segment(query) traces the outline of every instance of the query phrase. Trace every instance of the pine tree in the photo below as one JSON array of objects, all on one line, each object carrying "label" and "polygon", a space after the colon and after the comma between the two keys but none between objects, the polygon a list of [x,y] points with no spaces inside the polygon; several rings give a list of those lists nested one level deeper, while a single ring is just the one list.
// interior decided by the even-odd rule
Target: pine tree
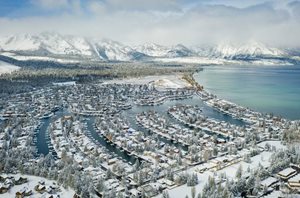
[{"label": "pine tree", "polygon": [[242,165],[239,165],[238,169],[236,173],[236,178],[239,179],[242,177]]},{"label": "pine tree", "polygon": [[169,194],[167,190],[164,190],[162,194],[162,197],[165,198],[170,198]]}]

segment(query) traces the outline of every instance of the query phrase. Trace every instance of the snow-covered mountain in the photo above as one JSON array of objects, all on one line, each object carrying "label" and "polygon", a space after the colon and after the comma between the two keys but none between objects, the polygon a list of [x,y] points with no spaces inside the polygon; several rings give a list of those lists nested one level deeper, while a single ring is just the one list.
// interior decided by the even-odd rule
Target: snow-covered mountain
[{"label": "snow-covered mountain", "polygon": [[139,60],[147,55],[137,51],[130,47],[122,44],[118,42],[105,39],[106,40],[95,41],[93,45],[94,46],[94,50],[95,52],[101,60],[116,61],[124,61]]},{"label": "snow-covered mountain", "polygon": [[134,48],[135,50],[144,54],[151,57],[165,57],[169,58],[182,57],[190,56],[194,55],[194,52],[192,50],[181,44],[180,44],[173,46],[167,47],[169,46],[164,46],[153,43],[147,43],[147,44],[136,46]]},{"label": "snow-covered mountain", "polygon": [[89,42],[85,38],[72,36],[63,36],[59,34],[53,33],[42,33],[37,35],[24,34],[1,38],[0,40],[0,44],[2,51],[25,52],[29,53],[33,53],[41,55],[45,54],[68,55],[73,55],[92,56],[92,48]]},{"label": "snow-covered mountain", "polygon": [[[215,46],[209,45],[205,46],[187,47],[181,44],[170,46],[164,46],[152,43],[148,43],[143,45],[134,46],[130,46],[114,41],[106,39],[103,40],[86,38],[77,36],[63,35],[55,33],[43,33],[35,35],[25,34],[5,37],[0,38],[0,51],[2,56],[9,56],[16,59],[23,60],[46,60],[67,59],[86,60],[84,59],[103,61],[160,61],[164,60],[173,61],[188,61],[191,57],[194,64],[198,60],[202,60],[198,63],[203,63],[204,60],[209,63],[216,60],[222,63],[225,61],[252,61],[271,60],[290,61],[299,60],[297,53],[293,50],[280,49],[272,47],[253,41],[240,44],[224,43]],[[296,53],[297,58],[294,57]]]},{"label": "snow-covered mountain", "polygon": [[288,55],[282,50],[275,48],[269,47],[261,43],[255,42],[256,41],[252,41],[242,44],[235,45],[231,44],[226,44],[224,43],[220,44],[214,49],[213,54],[216,56],[229,59],[244,59],[259,58],[266,57],[270,58],[275,57],[280,57]]}]

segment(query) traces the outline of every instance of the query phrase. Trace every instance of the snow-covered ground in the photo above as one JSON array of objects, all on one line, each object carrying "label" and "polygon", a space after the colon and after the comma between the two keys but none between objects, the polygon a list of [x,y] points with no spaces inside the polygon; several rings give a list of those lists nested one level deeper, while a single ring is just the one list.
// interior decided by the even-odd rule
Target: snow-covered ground
[{"label": "snow-covered ground", "polygon": [[[58,186],[56,181],[52,180],[50,180],[40,177],[28,175],[15,174],[17,175],[9,175],[7,176],[12,176],[15,178],[20,177],[27,178],[28,180],[28,182],[21,185],[15,185],[6,193],[0,195],[1,198],[11,198],[16,196],[16,192],[20,191],[25,188],[29,189],[27,190],[32,190],[32,195],[29,197],[33,198],[50,197],[50,194],[46,192],[42,194],[39,193],[34,190],[34,187],[39,184],[40,181],[46,182],[45,183],[46,188],[50,186]],[[59,186],[61,192],[60,192],[55,195],[59,195],[60,198],[72,198],[75,193],[75,191],[71,189],[66,189],[61,186]]]},{"label": "snow-covered ground", "polygon": [[45,56],[27,56],[17,55],[11,52],[4,52],[0,54],[4,56],[6,56],[12,58],[16,60],[23,61],[28,61],[32,60],[37,61],[49,61],[61,63],[78,63],[81,61],[79,60],[72,59],[56,58]]},{"label": "snow-covered ground", "polygon": [[[240,166],[242,166],[242,169],[243,173],[247,173],[248,166],[251,170],[257,168],[260,163],[263,167],[267,167],[271,165],[270,164],[269,160],[272,154],[273,153],[268,151],[264,151],[261,153],[251,158],[251,163],[247,163],[243,161],[242,161],[215,172],[215,173],[211,171],[206,171],[203,173],[196,172],[197,166],[192,168],[188,170],[188,172],[193,173],[197,173],[199,183],[195,186],[196,192],[197,193],[202,192],[204,186],[208,181],[208,177],[212,177],[216,178],[216,175],[221,175],[219,174],[225,173],[229,179],[235,179],[236,173]],[[190,196],[191,194],[191,187],[188,187],[186,184],[181,186],[168,190],[168,192],[171,198],[184,197],[187,195]],[[268,141],[260,143],[260,147],[266,144],[267,143],[269,143],[271,147],[274,146],[278,149],[282,149],[286,148],[285,146],[280,143],[280,141]],[[162,198],[162,195],[159,195],[155,198]]]},{"label": "snow-covered ground", "polygon": [[0,61],[0,75],[6,73],[10,73],[16,70],[20,69],[20,67],[6,63],[2,61]]},{"label": "snow-covered ground", "polygon": [[181,75],[174,75],[176,74],[172,75],[152,76],[141,77],[137,78],[113,79],[115,80],[113,80],[105,81],[104,84],[114,84],[112,83],[121,84],[153,84],[156,88],[163,89],[174,89],[187,87],[191,86],[184,80],[183,80]]},{"label": "snow-covered ground", "polygon": [[205,57],[176,57],[172,58],[156,58],[153,60],[160,62],[168,63],[170,62],[183,63],[200,64],[219,64],[217,65],[224,64],[225,62],[229,62],[224,59],[217,59],[219,58],[212,59]]},{"label": "snow-covered ground", "polygon": [[275,66],[278,65],[293,65],[287,61],[281,60],[269,59],[265,59],[249,61],[237,60],[233,60],[221,58],[213,57],[215,58],[199,57],[175,57],[173,58],[155,58],[154,61],[156,61],[166,63],[183,63],[209,65],[226,65],[230,64],[245,65],[250,65],[248,64],[255,65]]}]

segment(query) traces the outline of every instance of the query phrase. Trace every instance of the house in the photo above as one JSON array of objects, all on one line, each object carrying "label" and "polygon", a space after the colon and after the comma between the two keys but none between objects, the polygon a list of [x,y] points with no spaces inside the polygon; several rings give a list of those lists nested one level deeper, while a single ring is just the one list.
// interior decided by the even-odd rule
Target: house
[{"label": "house", "polygon": [[0,182],[4,182],[6,179],[11,178],[6,175],[0,175]]},{"label": "house", "polygon": [[117,162],[117,158],[113,158],[108,160],[108,165],[111,165],[116,163]]},{"label": "house", "polygon": [[136,197],[136,198],[141,196],[141,192],[135,189],[131,189],[130,191],[129,189],[129,195],[132,197]]},{"label": "house", "polygon": [[300,172],[300,164],[296,165],[297,164],[292,164],[291,167],[297,171]]},{"label": "house", "polygon": [[157,195],[158,194],[157,190],[152,186],[150,185],[146,185],[142,187],[141,186],[141,190],[146,196],[147,197],[153,197]]},{"label": "house", "polygon": [[294,176],[298,173],[297,172],[295,169],[288,167],[290,168],[287,168],[283,170],[278,173],[277,174],[277,175],[280,179],[285,180],[285,181]]},{"label": "house", "polygon": [[261,186],[264,187],[264,186],[269,187],[267,188],[274,186],[277,182],[278,184],[278,179],[277,179],[273,177],[269,177],[265,179],[266,180],[261,181]]},{"label": "house", "polygon": [[9,186],[4,184],[0,183],[0,194],[4,194],[5,193],[9,190]]},{"label": "house", "polygon": [[15,178],[7,178],[4,182],[4,184],[8,186],[9,188],[14,185],[14,181],[13,183],[14,179]]},{"label": "house", "polygon": [[168,188],[173,187],[175,184],[176,183],[168,179],[164,178],[162,179],[161,179],[157,182],[163,184],[164,184],[168,186]]},{"label": "house", "polygon": [[16,198],[21,198],[32,195],[32,190],[26,189],[28,188],[23,188],[23,189],[17,192],[16,193]]},{"label": "house", "polygon": [[300,191],[300,173],[294,176],[288,180],[288,187],[293,190],[298,190],[299,193]]},{"label": "house", "polygon": [[46,189],[45,185],[39,184],[37,185],[36,185],[34,189],[38,192],[41,193],[45,192],[46,190]]},{"label": "house", "polygon": [[47,186],[45,191],[49,193],[50,194],[55,194],[59,189],[57,187],[53,186]]},{"label": "house", "polygon": [[15,186],[16,185],[20,185],[28,182],[28,179],[26,178],[20,177],[16,177],[14,181]]}]

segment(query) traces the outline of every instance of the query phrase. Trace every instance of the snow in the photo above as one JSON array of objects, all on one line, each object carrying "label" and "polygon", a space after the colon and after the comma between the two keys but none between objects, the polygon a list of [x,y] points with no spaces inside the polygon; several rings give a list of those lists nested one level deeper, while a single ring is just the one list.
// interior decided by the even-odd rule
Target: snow
[{"label": "snow", "polygon": [[[262,153],[251,158],[251,163],[247,163],[243,161],[238,162],[223,169],[219,170],[214,173],[212,170],[206,171],[202,174],[196,171],[198,167],[205,166],[204,164],[188,169],[188,172],[193,173],[197,173],[199,183],[195,186],[196,190],[196,193],[202,192],[203,189],[205,184],[207,183],[209,176],[212,177],[216,178],[215,174],[216,175],[219,175],[223,173],[225,173],[229,179],[235,179],[237,170],[238,170],[241,165],[242,167],[243,174],[248,174],[247,172],[248,166],[251,170],[257,168],[260,163],[263,167],[267,167],[271,165],[270,164],[269,159],[271,158],[272,152],[267,151],[263,151]],[[186,184],[181,186],[168,190],[168,192],[171,198],[184,197],[187,195],[190,195],[191,189],[191,187],[188,187]],[[266,141],[265,143],[261,143],[262,145],[268,143],[272,145],[272,144],[278,148],[286,148],[278,141]],[[156,197],[161,198],[162,194]]]},{"label": "snow", "polygon": [[223,64],[228,61],[222,59],[213,59],[205,57],[176,57],[172,58],[155,58],[154,61],[169,63],[172,62],[183,63],[200,64]]},{"label": "snow", "polygon": [[286,61],[280,60],[269,59],[271,60],[263,59],[261,59],[263,60],[258,60],[252,61],[250,62],[254,65],[261,65],[268,66],[272,66],[281,65],[279,66],[286,65],[294,65]]},{"label": "snow", "polygon": [[298,174],[294,176],[287,181],[290,182],[300,183],[300,174]]},{"label": "snow", "polygon": [[267,186],[268,187],[272,185],[274,183],[278,181],[276,178],[272,177],[268,177],[268,178],[262,181],[261,184],[263,186]]},{"label": "snow", "polygon": [[280,191],[273,191],[272,193],[263,197],[264,198],[276,198],[284,196],[282,195],[284,194]]},{"label": "snow", "polygon": [[0,41],[0,45],[3,50],[10,51],[23,51],[28,50],[33,51],[38,49],[40,45],[36,40],[36,38],[28,34],[25,34],[21,35],[16,35],[8,37],[1,38]]},{"label": "snow", "polygon": [[0,75],[6,73],[10,73],[16,70],[20,69],[20,67],[6,63],[7,62],[0,61]]},{"label": "snow", "polygon": [[37,35],[23,34],[16,35],[5,37],[0,39],[0,47],[4,51],[32,51],[45,50],[53,54],[62,55],[66,54],[75,55],[85,55],[92,56],[91,48],[89,44],[85,39],[81,37],[65,36],[55,33],[42,33]]},{"label": "snow", "polygon": [[295,169],[288,167],[290,168],[287,168],[279,172],[278,175],[288,176],[296,172]]},{"label": "snow", "polygon": [[[1,194],[1,198],[8,198],[15,197],[16,193],[17,192],[25,188],[29,189],[27,190],[32,190],[32,194],[33,193],[30,197],[34,198],[43,197],[48,197],[51,195],[47,193],[45,193],[41,194],[35,191],[34,188],[37,184],[38,186],[39,181],[43,181],[45,182],[45,186],[49,186],[52,185],[53,187],[53,183],[55,183],[57,187],[58,186],[56,181],[52,180],[50,180],[40,177],[28,175],[17,174],[15,175],[9,175],[7,176],[12,176],[15,178],[20,177],[24,177],[28,179],[28,182],[21,185],[14,185],[7,193]],[[73,189],[66,189],[61,186],[59,186],[61,190],[62,191],[57,194],[59,194],[61,198],[69,198],[74,196],[75,192]]]},{"label": "snow", "polygon": [[21,61],[35,60],[36,61],[50,61],[62,63],[77,63],[81,61],[79,60],[71,59],[55,58],[50,57],[46,56],[29,56],[16,55],[15,53],[9,52],[3,52],[5,53],[1,53],[1,55],[5,56]]},{"label": "snow", "polygon": [[183,88],[186,87],[182,84],[175,82],[172,81],[168,79],[161,79],[154,81],[153,84],[155,87],[160,88],[171,88],[175,89],[179,88]]},{"label": "snow", "polygon": [[67,81],[69,82],[65,82],[53,83],[53,85],[62,86],[69,86],[76,85],[76,81]]},{"label": "snow", "polygon": [[175,75],[169,75],[153,76],[149,76],[134,78],[117,79],[105,81],[104,84],[114,84],[112,83],[121,84],[138,84],[136,85],[143,84],[153,84],[155,87],[164,89],[169,88],[174,88],[174,89],[178,88],[189,87],[190,85],[184,80],[183,80],[181,75],[177,75],[173,74]]},{"label": "snow", "polygon": [[199,64],[208,65],[212,64],[217,65],[236,64],[241,65],[249,65],[247,64],[256,65],[274,66],[279,65],[292,65],[292,64],[288,62],[283,60],[265,59],[255,60],[249,61],[235,60],[231,60],[222,58],[214,57],[199,57],[193,56],[195,57],[184,57],[164,58],[155,58],[154,61],[166,63],[180,63]]},{"label": "snow", "polygon": [[284,145],[279,141],[265,141],[260,143],[257,145],[264,148],[266,144],[268,144],[272,147],[273,146],[277,149],[286,149],[286,146]]},{"label": "snow", "polygon": [[97,41],[96,40],[94,45],[98,55],[100,59],[104,60],[119,61],[129,61],[134,59],[133,55],[131,54],[135,52],[135,50],[128,46],[126,46],[118,42],[113,41],[105,39],[106,40]]},{"label": "snow", "polygon": [[188,48],[181,44],[180,44],[173,46],[164,46],[153,43],[146,43],[146,44],[133,47],[136,51],[140,52],[148,56],[155,57],[176,57],[189,56],[193,54],[194,54],[194,52]]},{"label": "snow", "polygon": [[[78,36],[62,35],[55,33],[46,33],[36,34],[38,35],[22,34],[4,37],[0,37],[0,50],[3,52],[17,52],[33,56],[29,59],[35,59],[33,55],[42,57],[45,59],[50,56],[78,56],[89,59],[97,58],[101,60],[110,61],[135,61],[144,58],[160,62],[173,62],[199,64],[243,64],[274,65],[278,64],[283,65],[291,64],[288,61],[271,58],[285,58],[296,60],[300,58],[297,56],[290,56],[286,51],[264,45],[264,44],[253,41],[238,44],[226,43],[222,43],[216,46],[186,47],[180,44],[172,46],[164,46],[152,43],[147,43],[143,45],[135,46],[131,46],[107,39],[103,40],[95,39],[90,39]],[[232,60],[236,57],[242,58],[242,60]],[[17,58],[27,60],[23,56]],[[247,59],[243,62],[243,58]]]},{"label": "snow", "polygon": [[252,57],[257,56],[281,56],[285,54],[284,52],[278,49],[269,47],[255,41],[249,41],[249,42],[237,44],[228,43],[224,43],[224,42],[220,44],[216,47],[215,52],[216,54],[220,54],[220,56],[224,58],[224,57],[231,58],[238,55],[239,56],[248,56]]},{"label": "snow", "polygon": [[145,43],[147,44],[136,46],[134,48],[135,50],[145,54],[149,56],[158,57],[162,57],[167,56],[168,52],[170,49],[164,46],[153,43]]}]

